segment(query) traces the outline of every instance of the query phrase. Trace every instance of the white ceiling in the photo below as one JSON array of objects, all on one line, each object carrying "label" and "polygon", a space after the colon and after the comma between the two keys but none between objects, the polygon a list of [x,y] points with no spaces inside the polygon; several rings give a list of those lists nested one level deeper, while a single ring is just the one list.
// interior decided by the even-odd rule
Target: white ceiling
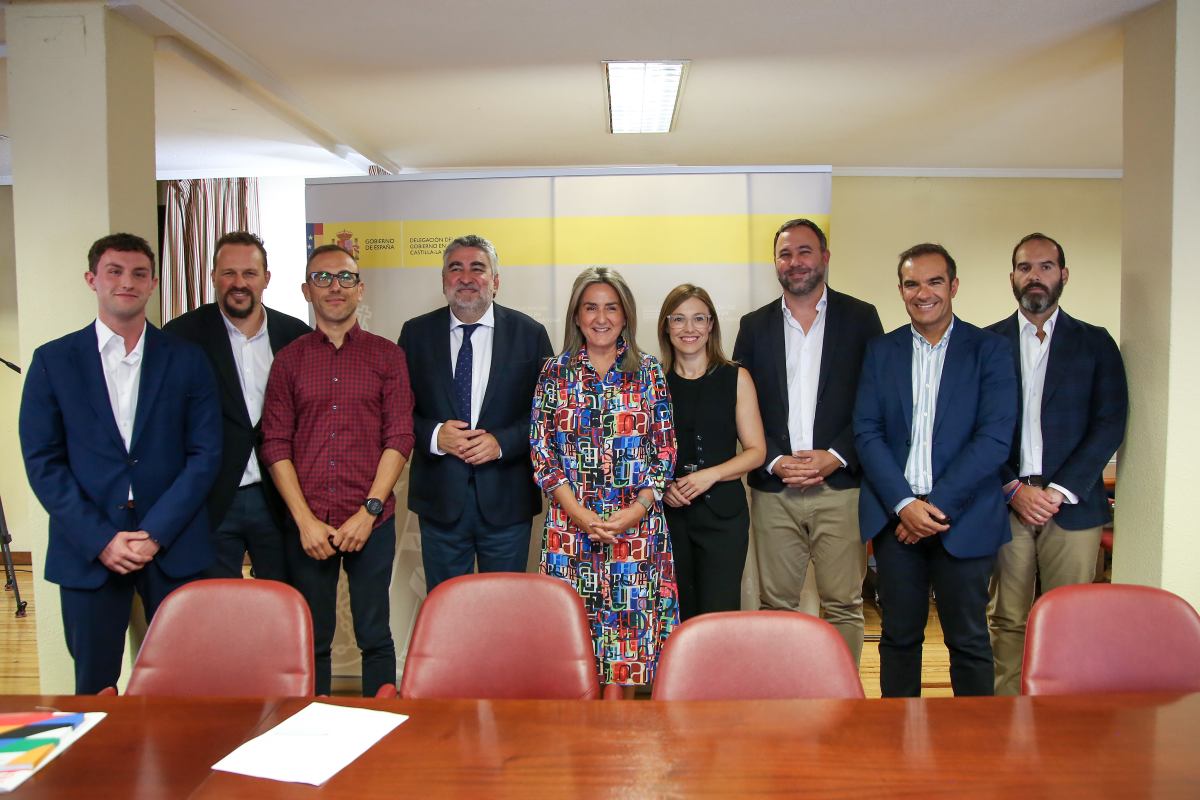
[{"label": "white ceiling", "polygon": [[[836,168],[952,168],[1011,171],[1121,169],[1122,19],[1152,0],[745,0],[737,4],[714,0],[451,0],[344,0],[334,3],[288,0],[110,0],[110,5],[159,37],[156,59],[157,164],[160,178],[225,175],[350,175],[376,161],[389,169],[655,164],[832,164]],[[670,134],[614,136],[606,132],[601,59],[690,58],[677,126]],[[0,175],[9,174],[7,142],[0,142]],[[8,127],[0,110],[0,134]]]}]

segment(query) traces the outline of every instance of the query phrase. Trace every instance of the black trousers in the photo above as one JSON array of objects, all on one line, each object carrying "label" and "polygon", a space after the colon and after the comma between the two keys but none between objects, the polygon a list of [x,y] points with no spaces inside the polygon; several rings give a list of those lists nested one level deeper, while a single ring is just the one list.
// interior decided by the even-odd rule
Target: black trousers
[{"label": "black trousers", "polygon": [[921,691],[922,648],[929,607],[929,589],[933,588],[945,641],[949,650],[951,682],[955,696],[993,695],[994,669],[986,615],[989,581],[996,557],[957,558],[946,551],[940,536],[928,537],[915,544],[902,544],[896,538],[893,525],[873,539],[882,616],[882,634],[879,647],[881,692],[886,697],[917,697]]},{"label": "black trousers", "polygon": [[286,550],[292,583],[307,600],[313,619],[314,647],[316,674],[316,694],[329,695],[331,688],[331,651],[336,625],[337,585],[341,567],[345,569],[349,583],[351,612],[357,645],[362,653],[362,696],[373,696],[382,684],[396,682],[396,654],[390,627],[390,588],[396,541],[394,516],[373,530],[362,550],[354,553],[339,553],[325,560],[315,560],[303,552],[297,530],[291,525],[287,536]]},{"label": "black trousers", "polygon": [[676,579],[678,586],[681,619],[687,619],[703,613],[739,610],[741,606],[741,581],[748,548],[749,532],[749,509],[744,507],[739,514],[731,518],[718,517],[703,501],[695,501],[692,505],[680,508],[663,506],[672,544]]},{"label": "black trousers", "polygon": [[215,578],[241,578],[244,554],[250,554],[254,578],[287,581],[287,569],[284,551],[284,534],[269,509],[261,482],[238,489],[224,518],[212,536],[216,560],[205,576]]}]

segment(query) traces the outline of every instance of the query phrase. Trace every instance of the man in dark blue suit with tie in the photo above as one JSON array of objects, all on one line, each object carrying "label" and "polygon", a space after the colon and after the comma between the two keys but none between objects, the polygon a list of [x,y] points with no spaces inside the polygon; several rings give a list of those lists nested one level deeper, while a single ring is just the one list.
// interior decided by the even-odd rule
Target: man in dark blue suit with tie
[{"label": "man in dark blue suit with tie", "polygon": [[494,246],[481,236],[469,235],[452,240],[443,253],[442,283],[448,306],[407,321],[398,342],[405,351],[415,400],[413,421],[415,438],[408,496],[409,507],[419,518],[427,591],[448,578],[471,573],[477,562],[480,572],[526,570],[532,518],[541,508],[540,493],[533,481],[529,449],[529,420],[534,387],[544,361],[553,354],[546,328],[525,314],[492,302],[499,287],[499,262]]},{"label": "man in dark blue suit with tie", "polygon": [[865,478],[860,496],[860,525],[863,541],[872,540],[878,569],[881,606],[880,683],[883,696],[920,696],[921,655],[932,585],[950,658],[951,681],[955,695],[992,695],[992,656],[987,627],[988,583],[997,550],[1010,537],[999,472],[1008,455],[1016,419],[1016,380],[1008,343],[998,335],[977,328],[953,316],[952,301],[958,287],[955,261],[940,244],[919,244],[901,254],[898,266],[899,289],[912,323],[868,343],[854,413],[855,441]]},{"label": "man in dark blue suit with tie", "polygon": [[1129,394],[1120,350],[1106,330],[1075,319],[1059,308],[1059,300],[1070,275],[1061,244],[1040,232],[1021,238],[1013,251],[1010,280],[1019,311],[988,328],[1009,340],[1020,387],[1021,415],[1010,456],[1003,468],[1004,491],[1009,504],[1012,540],[1000,549],[992,582],[989,622],[995,659],[995,693],[1016,695],[1020,689],[1025,630],[1039,574],[1042,592],[1059,586],[1091,582],[1094,578],[1102,527],[1111,517],[1102,478],[1103,469],[1124,438]]},{"label": "man in dark blue suit with tie", "polygon": [[146,321],[145,307],[156,286],[153,251],[144,239],[130,234],[114,234],[98,240],[90,249],[85,280],[98,297],[97,320],[83,329],[37,348],[24,387],[18,427],[29,484],[50,516],[45,580],[59,584],[65,633],[75,667],[76,693],[94,693],[118,681],[134,591],[141,595],[148,620],[169,591],[199,576],[213,561],[204,501],[217,473],[221,455],[220,413],[213,376],[202,352],[193,345],[160,332]]}]

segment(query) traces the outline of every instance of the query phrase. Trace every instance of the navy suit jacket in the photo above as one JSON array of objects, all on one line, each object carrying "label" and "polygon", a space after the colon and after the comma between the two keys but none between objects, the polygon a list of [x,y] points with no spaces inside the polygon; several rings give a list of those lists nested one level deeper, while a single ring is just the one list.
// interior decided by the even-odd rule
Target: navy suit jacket
[{"label": "navy suit jacket", "polygon": [[[951,529],[940,535],[947,552],[963,558],[993,555],[1011,536],[1000,476],[1011,447],[1019,400],[1010,347],[1004,338],[956,318],[945,357],[936,406],[932,442],[933,487],[927,499],[951,519]],[[889,529],[897,518],[893,510],[900,501],[913,495],[904,471],[910,448],[913,407],[911,326],[906,325],[868,343],[854,411],[854,432],[864,475],[859,510],[861,536],[864,542]]]},{"label": "navy suit jacket", "polygon": [[[541,510],[541,494],[533,480],[529,446],[530,416],[535,385],[545,360],[553,354],[545,326],[522,313],[493,303],[495,325],[489,379],[476,426],[495,436],[502,450],[501,459],[475,467],[475,486],[481,512],[487,523],[502,527],[528,521]],[[472,468],[456,456],[434,456],[429,449],[434,428],[441,422],[459,417],[454,404],[450,352],[450,310],[444,307],[412,319],[404,324],[398,343],[405,351],[414,397],[413,424],[415,438],[409,483],[408,506],[416,514],[447,526],[456,522],[462,514],[461,487],[465,487]]]},{"label": "navy suit jacket", "polygon": [[[208,358],[217,380],[221,407],[223,440],[221,467],[208,499],[209,523],[214,530],[220,526],[232,502],[251,454],[261,442],[260,426],[251,423],[227,330],[217,303],[209,303],[169,321],[162,329],[167,333],[187,339],[200,347]],[[268,338],[272,352],[276,353],[295,339],[312,330],[307,324],[289,315],[266,307]],[[263,487],[269,506],[281,523],[287,519],[282,501],[275,489],[268,470],[259,460]]]},{"label": "navy suit jacket", "polygon": [[[851,418],[863,355],[867,342],[883,332],[881,321],[873,305],[828,288],[825,327],[817,391],[817,401],[813,430],[813,449],[834,449],[847,461],[847,468],[834,471],[826,480],[831,487],[841,489],[858,486],[860,479],[859,459],[856,453]],[[767,454],[763,465],[747,474],[751,488],[771,492],[780,492],[784,482],[766,470],[776,458],[792,452],[788,423],[788,391],[783,313],[780,298],[776,299],[742,318],[732,357],[749,371],[755,383],[766,438]]]},{"label": "navy suit jacket", "polygon": [[132,485],[137,529],[146,530],[162,547],[154,559],[168,576],[181,578],[203,571],[213,562],[204,501],[216,475],[221,455],[220,411],[212,374],[202,352],[192,344],[164,334],[147,322],[135,421],[128,451],[122,439],[110,404],[94,324],[37,348],[24,385],[19,424],[22,451],[31,488],[50,516],[45,579],[71,589],[99,588],[111,574],[97,558],[118,531],[128,529],[126,502]]},{"label": "navy suit jacket", "polygon": [[[1128,391],[1122,357],[1116,343],[1104,328],[1085,323],[1060,310],[1051,340],[1041,404],[1041,423],[1043,442],[1042,475],[1046,483],[1055,483],[1068,489],[1080,499],[1078,504],[1063,503],[1054,521],[1063,529],[1078,530],[1101,526],[1111,518],[1102,478],[1103,469],[1124,438],[1128,405]],[[1016,313],[987,328],[1009,339],[1019,386],[1021,381],[1019,329]],[[1020,435],[1024,409],[1017,422],[1011,454],[1002,471],[1005,483],[1017,478],[1020,465]]]}]

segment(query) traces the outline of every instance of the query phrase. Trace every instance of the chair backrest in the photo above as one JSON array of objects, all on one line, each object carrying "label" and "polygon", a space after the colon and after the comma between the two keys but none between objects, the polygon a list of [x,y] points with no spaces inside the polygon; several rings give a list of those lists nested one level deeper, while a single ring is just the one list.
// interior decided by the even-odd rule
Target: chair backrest
[{"label": "chair backrest", "polygon": [[1163,589],[1133,585],[1085,584],[1055,588],[1044,595],[1033,605],[1027,624],[1021,691],[1028,695],[1048,695],[1158,691],[1200,692],[1200,616],[1185,600]]},{"label": "chair backrest", "polygon": [[652,692],[653,700],[679,700],[834,698],[863,698],[864,694],[856,665],[843,639],[831,625],[811,615],[782,611],[741,611],[704,614],[687,620],[672,633],[663,650]]},{"label": "chair backrest", "polygon": [[409,645],[400,688],[401,698],[540,699],[596,699],[599,694],[598,675],[587,618],[580,596],[561,580],[541,575],[513,573],[489,573],[456,577],[441,583],[430,592],[419,612]]},{"label": "chair backrest", "polygon": [[128,695],[221,696],[313,696],[315,679],[312,623],[308,606],[298,591],[282,582],[266,580],[213,579],[190,582],[166,596],[155,614],[133,668],[127,690]]}]

